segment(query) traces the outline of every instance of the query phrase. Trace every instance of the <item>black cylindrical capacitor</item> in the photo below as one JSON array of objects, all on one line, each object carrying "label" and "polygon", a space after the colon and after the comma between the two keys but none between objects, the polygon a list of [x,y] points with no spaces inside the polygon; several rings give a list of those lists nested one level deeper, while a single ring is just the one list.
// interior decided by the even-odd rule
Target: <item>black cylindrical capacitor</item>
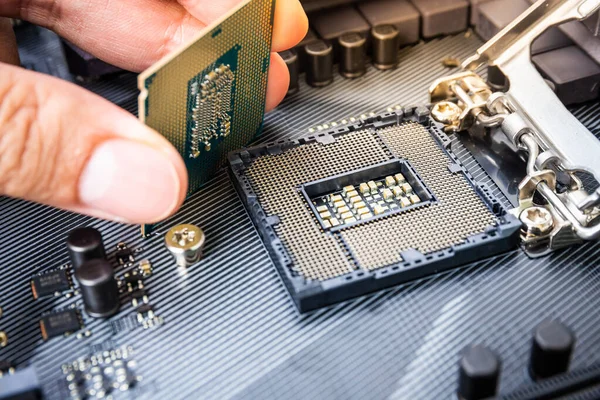
[{"label": "black cylindrical capacitor", "polygon": [[101,318],[108,317],[115,314],[119,310],[120,302],[117,283],[114,276],[114,269],[105,259],[96,259],[84,262],[79,268],[75,270],[75,277],[79,285],[86,311],[89,315],[95,318]]},{"label": "black cylindrical capacitor", "polygon": [[458,398],[462,400],[475,400],[490,399],[496,397],[501,367],[501,363],[496,354],[486,347],[481,345],[474,345],[464,349],[459,364]]},{"label": "black cylindrical capacitor", "polygon": [[343,35],[338,39],[340,55],[340,62],[339,69],[341,75],[347,78],[356,78],[365,74],[366,70],[366,39],[362,33],[358,32],[350,32]]},{"label": "black cylindrical capacitor", "polygon": [[279,53],[279,54],[287,65],[290,77],[290,81],[287,93],[289,95],[297,92],[299,87],[298,83],[299,67],[299,59],[297,54],[294,49],[290,49]]},{"label": "black cylindrical capacitor", "polygon": [[78,268],[86,261],[96,259],[105,259],[106,257],[105,249],[101,235],[99,231],[91,227],[75,228],[69,235],[67,241],[67,246],[70,258],[74,269]]},{"label": "black cylindrical capacitor", "polygon": [[383,70],[394,68],[398,65],[399,55],[398,56],[399,44],[399,31],[394,25],[377,25],[372,30],[372,43],[373,65],[377,68]]},{"label": "black cylindrical capacitor", "polygon": [[547,378],[567,372],[568,370],[575,343],[575,337],[569,328],[557,321],[548,320],[543,322],[536,327],[533,337],[530,358],[529,370],[533,379],[542,379]]},{"label": "black cylindrical capacitor", "polygon": [[306,75],[307,83],[312,86],[319,87],[329,85],[333,80],[333,49],[330,43],[320,40],[305,46],[305,51],[307,60],[306,71]]}]

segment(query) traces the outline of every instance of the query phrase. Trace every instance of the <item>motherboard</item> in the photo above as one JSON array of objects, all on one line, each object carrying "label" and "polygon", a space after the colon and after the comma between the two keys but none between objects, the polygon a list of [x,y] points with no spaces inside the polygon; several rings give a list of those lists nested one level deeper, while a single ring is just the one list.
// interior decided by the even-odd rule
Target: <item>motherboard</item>
[{"label": "motherboard", "polygon": [[[513,213],[520,206],[519,185],[526,176],[527,158],[522,149],[515,150],[496,126],[485,135],[458,133],[436,116],[428,93],[433,82],[460,73],[460,65],[513,18],[499,18],[504,0],[489,0],[477,8],[462,0],[444,2],[375,0],[363,2],[305,1],[312,30],[297,48],[281,55],[291,68],[291,89],[283,104],[265,116],[261,135],[245,148],[257,130],[244,130],[244,143],[224,147],[234,135],[232,120],[239,117],[233,105],[239,98],[240,49],[225,46],[210,65],[199,64],[178,86],[182,129],[175,132],[183,158],[190,163],[204,163],[212,153],[224,158],[190,195],[180,211],[141,238],[138,226],[109,222],[11,198],[0,197],[0,399],[65,399],[245,398],[276,399],[420,399],[465,398],[544,399],[561,398],[594,399],[600,397],[600,281],[597,270],[600,247],[597,241],[575,242],[535,255],[523,243],[522,215]],[[138,106],[138,75],[90,62],[85,71],[75,69],[72,58],[80,53],[48,31],[24,23],[16,28],[23,67],[75,82],[137,115],[143,108]],[[547,42],[536,42],[533,61],[570,111],[593,135],[600,138],[600,105],[591,90],[576,90],[599,75],[574,69],[566,77],[553,61],[566,50],[580,58],[593,58],[561,25]],[[393,29],[370,30],[382,22],[402,31],[393,57],[383,44],[377,68],[372,62],[377,40],[388,40]],[[474,72],[488,83],[502,84],[493,70],[479,67]],[[365,46],[364,71],[343,59],[359,57],[355,46]],[[582,174],[581,186],[593,193],[595,180]],[[337,41],[346,31],[367,35],[365,42],[354,36]]]}]

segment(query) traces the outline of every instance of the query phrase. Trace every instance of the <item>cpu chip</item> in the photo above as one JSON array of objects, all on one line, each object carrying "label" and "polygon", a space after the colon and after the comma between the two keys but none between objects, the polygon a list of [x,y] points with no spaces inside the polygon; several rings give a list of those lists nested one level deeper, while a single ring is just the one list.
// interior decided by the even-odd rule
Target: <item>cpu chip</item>
[{"label": "cpu chip", "polygon": [[[225,163],[228,152],[244,146],[259,134],[263,123],[273,24],[274,0],[245,0],[229,13],[207,28],[194,39],[143,72],[139,75],[138,84],[140,91],[138,106],[140,120],[166,137],[175,147],[184,159],[189,177],[189,196],[212,177],[217,170]],[[146,225],[141,228],[144,235],[148,235],[154,226]]]}]

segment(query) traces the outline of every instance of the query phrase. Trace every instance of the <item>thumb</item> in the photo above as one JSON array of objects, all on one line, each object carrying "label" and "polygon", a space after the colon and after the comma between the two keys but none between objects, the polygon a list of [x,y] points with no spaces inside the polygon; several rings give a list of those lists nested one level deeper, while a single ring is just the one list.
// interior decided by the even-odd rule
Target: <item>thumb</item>
[{"label": "thumb", "polygon": [[44,75],[0,63],[0,194],[21,198],[103,218],[133,223],[149,223],[161,220],[173,213],[182,204],[187,188],[187,173],[182,159],[170,143],[158,133],[142,124],[132,115],[103,99],[72,84]]}]

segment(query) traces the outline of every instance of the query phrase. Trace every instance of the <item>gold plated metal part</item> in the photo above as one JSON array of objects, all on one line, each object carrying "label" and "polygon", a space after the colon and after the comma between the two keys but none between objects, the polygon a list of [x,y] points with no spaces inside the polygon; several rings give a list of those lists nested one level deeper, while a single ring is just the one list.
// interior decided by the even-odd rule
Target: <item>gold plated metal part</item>
[{"label": "gold plated metal part", "polygon": [[548,234],[554,228],[554,220],[550,211],[544,207],[536,206],[532,206],[522,211],[520,215],[520,221],[524,224],[526,235],[537,236]]},{"label": "gold plated metal part", "polygon": [[195,225],[187,224],[182,224],[174,227],[168,231],[165,237],[165,244],[168,250],[172,253],[175,258],[177,265],[181,267],[187,267],[195,263],[200,260],[205,241],[205,236],[202,230]]}]

